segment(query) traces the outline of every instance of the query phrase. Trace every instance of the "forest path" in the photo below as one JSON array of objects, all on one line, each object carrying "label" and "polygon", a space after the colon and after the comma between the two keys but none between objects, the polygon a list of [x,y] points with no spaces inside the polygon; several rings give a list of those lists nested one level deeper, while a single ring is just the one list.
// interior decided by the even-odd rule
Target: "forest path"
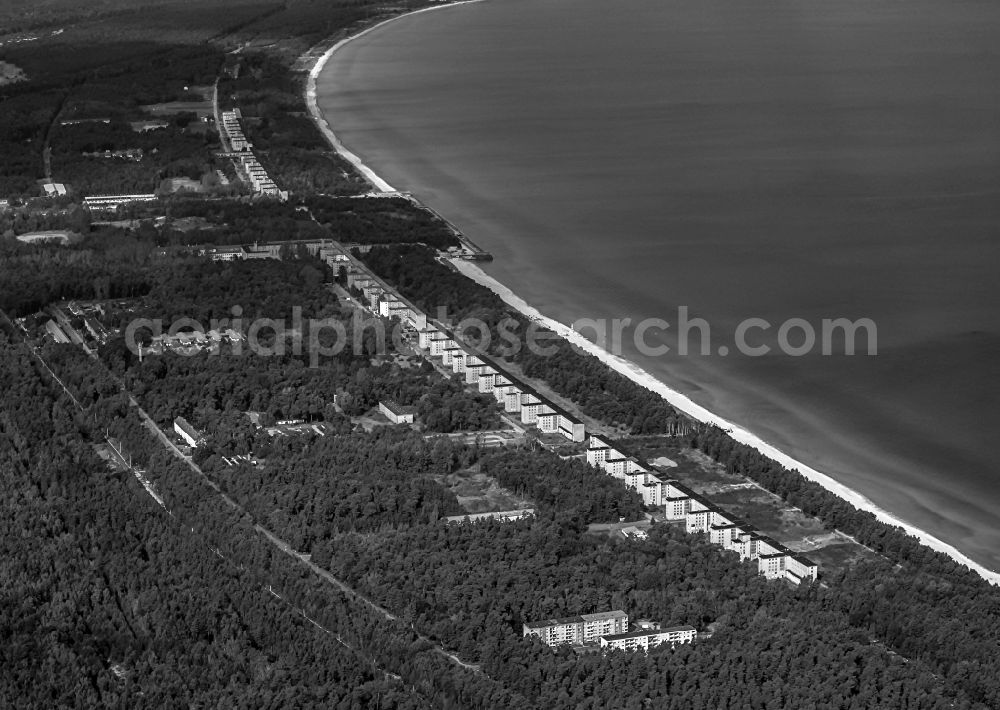
[{"label": "forest path", "polygon": [[[396,615],[311,561],[310,556],[294,549],[291,545],[266,528],[255,521],[254,528],[279,550],[295,558],[316,574],[352,599],[369,607],[390,621],[401,621]],[[160,440],[169,451],[182,460],[208,484],[229,505],[243,514],[253,518],[245,509],[229,496],[192,460],[186,456],[146,412],[117,376],[105,367],[109,375],[118,383],[147,428]],[[327,628],[306,614],[305,610],[296,606],[283,595],[278,593],[269,585],[266,589],[270,594],[290,607],[313,625],[333,637],[338,643],[366,658],[376,670],[398,681],[402,680],[401,676],[377,665],[374,660],[363,651],[350,645],[337,633]],[[439,655],[455,665],[479,675],[486,675],[477,664],[468,663],[419,632],[410,624],[411,629],[419,640],[427,644]],[[25,341],[25,346],[81,412],[86,411],[63,381],[51,368],[38,349]],[[169,515],[173,516],[161,499],[140,479],[146,491]],[[132,470],[131,463],[112,444],[111,448],[123,465]],[[15,324],[0,310],[0,319],[8,322],[13,330]],[[218,549],[210,548],[220,557],[229,560]]]},{"label": "forest path", "polygon": [[[279,550],[293,557],[308,568],[315,574],[334,586],[349,597],[367,606],[390,621],[402,621],[399,617],[380,605],[328,571],[312,562],[309,555],[297,550],[273,532],[254,520],[254,528]],[[127,395],[131,406],[135,408],[146,427],[177,457],[183,461],[196,473],[231,507],[253,520],[253,516],[235,500],[221,490],[220,486],[205,473],[189,456],[185,455],[154,420],[148,415],[135,398],[125,387],[124,383],[108,370],[109,374],[117,381]],[[480,674],[485,675],[479,665],[467,662],[447,650],[430,638],[418,632],[411,623],[410,628],[419,640],[429,645],[437,653],[459,667]]]}]

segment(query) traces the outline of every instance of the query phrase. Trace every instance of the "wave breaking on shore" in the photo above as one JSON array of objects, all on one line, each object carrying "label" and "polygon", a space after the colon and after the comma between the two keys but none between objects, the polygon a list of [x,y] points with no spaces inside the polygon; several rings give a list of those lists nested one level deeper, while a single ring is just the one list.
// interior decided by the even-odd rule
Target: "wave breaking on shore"
[{"label": "wave breaking on shore", "polygon": [[[730,422],[698,404],[682,393],[672,389],[634,363],[610,353],[567,326],[544,315],[474,263],[452,258],[451,262],[458,271],[497,294],[503,301],[529,318],[536,320],[574,345],[597,358],[607,366],[660,396],[678,410],[699,421],[717,426],[726,431],[734,440],[754,448],[769,458],[789,469],[794,470],[860,509],[871,513],[883,523],[900,527],[930,548],[943,553],[974,571],[992,584],[1000,584],[1000,574],[976,562],[955,547],[896,517],[860,493],[795,459],[748,430]],[[375,172],[341,142],[318,107],[317,98],[317,80],[330,58],[348,43],[400,18],[414,14],[483,1],[479,0],[463,0],[459,2],[428,7],[389,18],[334,44],[317,60],[309,74],[306,89],[306,101],[310,114],[334,150],[346,160],[380,192],[398,192],[395,188]]]}]

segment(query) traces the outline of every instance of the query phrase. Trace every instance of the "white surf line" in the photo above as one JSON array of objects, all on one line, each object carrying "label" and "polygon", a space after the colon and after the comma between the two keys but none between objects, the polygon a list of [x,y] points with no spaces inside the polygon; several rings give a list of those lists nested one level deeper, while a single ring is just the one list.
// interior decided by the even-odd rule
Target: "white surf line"
[{"label": "white surf line", "polygon": [[398,191],[363,162],[361,158],[346,148],[334,132],[318,107],[316,86],[318,77],[333,54],[352,41],[403,17],[463,5],[480,2],[484,0],[461,0],[461,1],[423,8],[389,18],[353,35],[339,41],[327,50],[316,62],[309,74],[306,87],[306,102],[310,114],[333,149],[369,181],[377,191],[392,193]]},{"label": "white surf line", "polygon": [[[595,356],[609,367],[662,397],[675,408],[699,421],[713,424],[726,431],[734,440],[752,447],[788,469],[795,470],[860,509],[871,513],[884,523],[900,527],[927,546],[948,556],[973,570],[993,584],[1000,584],[1000,574],[974,561],[955,547],[894,516],[864,496],[827,475],[803,464],[751,432],[730,422],[699,405],[682,393],[672,389],[633,363],[606,351],[567,326],[545,316],[501,283],[470,262],[451,259],[452,264],[462,273],[495,293],[505,302],[529,318],[535,319],[583,350]],[[424,8],[390,18],[336,43],[321,56],[310,72],[306,89],[306,101],[311,115],[334,150],[350,163],[381,192],[398,192],[390,184],[379,176],[356,155],[347,149],[334,133],[317,105],[316,82],[325,65],[335,52],[353,40],[405,16],[479,2],[484,0],[462,0],[458,2]]]},{"label": "white surf line", "polygon": [[753,433],[704,408],[682,393],[672,389],[634,363],[608,352],[569,327],[544,315],[475,264],[461,259],[449,259],[450,263],[463,274],[497,294],[503,301],[529,318],[537,321],[631,380],[659,395],[675,408],[699,421],[715,425],[728,432],[733,439],[751,447],[788,469],[794,470],[860,509],[871,513],[882,522],[902,528],[922,543],[968,567],[993,584],[1000,584],[1000,574],[974,561],[955,547],[904,521],[877,505],[862,494],[848,487],[829,476],[798,461]]}]

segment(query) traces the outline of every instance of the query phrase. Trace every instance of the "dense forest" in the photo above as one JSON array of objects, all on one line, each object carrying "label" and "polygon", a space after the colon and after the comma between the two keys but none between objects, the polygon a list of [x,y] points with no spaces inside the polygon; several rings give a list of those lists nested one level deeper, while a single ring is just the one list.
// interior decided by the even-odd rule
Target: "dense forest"
[{"label": "dense forest", "polygon": [[564,459],[552,453],[507,450],[483,456],[480,470],[494,477],[501,486],[534,502],[537,509],[545,511],[562,511],[578,517],[585,523],[597,522],[634,521],[643,518],[644,509],[641,496],[634,491],[627,489],[619,482],[578,459]]},{"label": "dense forest", "polygon": [[[235,506],[209,488],[206,480],[188,466],[171,457],[141,421],[109,373],[91,359],[73,356],[66,348],[62,359],[50,358],[74,399],[65,403],[68,413],[76,406],[79,413],[65,425],[48,431],[45,421],[38,428],[48,436],[54,431],[68,431],[70,436],[101,437],[108,433],[129,455],[134,464],[143,467],[170,511],[159,510],[129,476],[119,475],[115,481],[125,495],[139,498],[144,506],[170,522],[175,534],[193,536],[208,554],[214,555],[248,577],[242,584],[261,591],[264,599],[275,599],[331,633],[320,638],[363,653],[371,667],[404,678],[405,684],[420,700],[415,707],[524,707],[517,695],[490,680],[458,665],[441,651],[376,606],[322,577],[306,574],[301,562],[282,551],[263,536],[259,523],[242,507]],[[280,707],[342,702],[338,699],[329,701],[296,700],[295,689],[284,690],[293,695],[273,701]],[[375,702],[361,681],[352,681],[348,687],[366,698],[347,707],[371,707]],[[2,445],[11,437],[17,445],[19,432],[10,429],[5,413]],[[214,696],[199,687],[190,689],[191,697],[214,702]],[[227,644],[234,663],[246,663],[248,658]],[[340,664],[335,654],[327,654],[325,661],[335,673]],[[393,695],[376,689],[381,703]],[[187,564],[176,564],[180,573],[189,574]],[[262,650],[273,662],[277,650]],[[212,638],[214,619],[204,631]],[[312,673],[312,679],[326,678],[328,673]],[[304,625],[312,634],[319,633],[313,624]],[[200,582],[210,587],[216,580],[212,579]],[[318,690],[310,684],[302,693]],[[310,667],[302,667],[303,676],[310,673]],[[23,412],[33,411],[30,400]],[[36,698],[31,705],[46,706]],[[115,501],[105,495],[100,502]],[[130,510],[124,502],[116,508]],[[401,452],[412,448],[404,446],[395,450]],[[106,658],[99,649],[96,658]]]},{"label": "dense forest", "polygon": [[335,239],[344,243],[368,244],[421,243],[433,248],[443,250],[460,244],[451,230],[442,222],[425,209],[404,198],[377,198],[355,199],[316,196],[306,198],[305,204],[317,221],[324,225]]},{"label": "dense forest", "polygon": [[[373,248],[360,256],[426,311],[482,319],[496,337],[505,318],[522,336],[531,324],[477,284],[438,261],[436,252],[458,244],[445,223],[407,199],[360,197],[369,186],[329,149],[304,112],[301,54],[312,46],[421,3],[211,0],[141,3],[43,1],[0,10],[4,31],[62,33],[0,49],[0,58],[24,69],[30,80],[0,87],[0,197],[12,202],[0,208],[0,361],[0,697],[5,708],[204,707],[723,709],[808,708],[1000,708],[1000,591],[969,570],[713,428],[695,425],[653,394],[559,339],[545,341],[555,353],[505,352],[495,336],[490,351],[622,434],[666,433],[873,549],[879,556],[799,587],[758,577],[756,568],[672,523],[653,523],[643,541],[607,533],[606,526],[645,514],[640,496],[572,455],[558,456],[533,442],[488,451],[439,434],[497,429],[501,420],[497,404],[404,352],[382,347],[335,295],[328,266],[296,246],[284,247],[281,261],[215,263],[198,254],[201,245],[332,239]],[[47,304],[66,299],[102,299],[104,325],[118,329],[134,318],[199,320],[265,318],[334,318],[359,345],[314,360],[294,351],[266,356],[224,342],[216,351],[145,353],[141,359],[118,338],[98,346],[95,359],[78,347],[22,338],[39,332]],[[523,622],[610,609],[699,630],[697,643],[645,653],[554,650],[521,635]],[[219,158],[213,124],[198,117],[217,78],[223,107],[239,106],[260,159],[293,200],[255,201],[220,190],[216,169],[232,177],[230,162]],[[531,503],[536,515],[516,522],[447,523],[443,518],[464,513],[462,492],[443,483],[464,476],[478,476]],[[109,224],[79,207],[79,193],[168,191],[163,179],[188,177],[206,190],[122,209]],[[158,436],[184,415],[207,435],[187,460]],[[390,426],[375,413],[386,398],[417,409],[416,426]],[[39,230],[67,230],[76,236],[67,245],[18,243],[16,236]],[[321,424],[323,429],[273,437],[266,429],[282,419]],[[67,181],[76,194],[41,199],[39,180]],[[141,148],[142,158],[89,155]],[[27,316],[25,332],[6,319]]]},{"label": "dense forest", "polygon": [[[246,463],[233,468],[208,460],[205,467],[252,516],[321,564],[395,611],[429,638],[480,664],[493,680],[504,679],[539,707],[626,707],[627,697],[612,679],[620,672],[643,679],[642,690],[666,707],[691,707],[698,697],[712,707],[799,706],[807,700],[836,707],[992,707],[999,687],[995,670],[999,619],[993,599],[996,592],[977,577],[909,565],[897,569],[892,561],[863,563],[814,587],[793,588],[756,577],[754,568],[671,525],[654,526],[648,540],[625,542],[586,533],[587,525],[640,509],[635,496],[583,465],[525,451],[493,453],[477,459],[483,470],[540,499],[535,521],[445,526],[437,518],[455,509],[453,497],[418,471],[445,472],[477,462],[476,451],[439,442],[425,445],[416,435],[386,429],[377,434],[347,433],[312,441],[307,448],[284,444],[260,470]],[[520,623],[537,617],[603,609],[612,606],[670,623],[690,623],[713,634],[693,647],[636,656],[564,656],[519,638]],[[96,366],[82,356],[68,369],[79,397],[90,391],[95,412],[114,413],[124,442],[149,437],[139,424],[127,425],[114,386],[84,373]],[[158,487],[182,485],[175,465],[156,478]],[[559,478],[572,493],[550,494]],[[981,620],[974,629],[965,623],[970,614]],[[156,471],[156,453],[147,459]],[[512,662],[530,656],[532,664]]]},{"label": "dense forest", "polygon": [[5,602],[0,608],[0,624],[5,642],[0,653],[0,683],[5,703],[13,707],[175,707],[195,705],[373,707],[422,708],[427,700],[373,669],[368,658],[350,650],[267,592],[258,575],[214,554],[206,540],[163,512],[126,474],[110,470],[81,437],[71,402],[45,385],[31,356],[0,335],[0,476],[4,572],[0,584]]},{"label": "dense forest", "polygon": [[291,73],[281,59],[265,53],[247,53],[239,56],[220,83],[223,109],[239,108],[244,118],[242,122],[246,136],[251,141],[255,153],[270,176],[282,187],[301,195],[325,194],[338,195],[355,195],[363,192],[369,187],[345,160],[331,150],[305,111],[303,76]]},{"label": "dense forest", "polygon": [[0,239],[0,307],[12,316],[27,316],[56,300],[83,299],[133,298],[148,293],[159,265],[165,263],[156,254],[152,243],[120,229],[103,228],[76,244],[66,247],[45,243],[25,244]]}]

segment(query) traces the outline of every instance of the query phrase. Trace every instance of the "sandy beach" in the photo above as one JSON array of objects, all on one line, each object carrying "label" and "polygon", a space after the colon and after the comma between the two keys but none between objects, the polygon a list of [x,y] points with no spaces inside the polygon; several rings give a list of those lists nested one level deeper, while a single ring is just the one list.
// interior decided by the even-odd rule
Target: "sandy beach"
[{"label": "sandy beach", "polygon": [[[661,396],[672,405],[697,420],[713,424],[728,431],[735,440],[755,448],[787,468],[794,469],[859,508],[871,512],[883,522],[901,527],[930,547],[946,554],[972,569],[991,582],[1000,584],[1000,575],[975,562],[957,548],[906,522],[830,476],[795,459],[748,429],[738,426],[700,405],[681,392],[671,388],[632,362],[604,351],[565,325],[547,317],[508,288],[472,263],[456,260],[453,264],[459,271],[495,292],[507,303],[529,317],[540,321],[580,348],[596,356],[610,367]],[[348,43],[397,19],[402,15],[386,20],[355,35],[337,42],[322,55],[310,71],[306,92],[306,100],[311,114],[333,148],[356,168],[379,192],[396,192],[393,186],[373,171],[360,157],[344,146],[318,107],[316,89],[317,79],[329,59]],[[414,11],[419,13],[443,9],[454,5],[441,5]],[[467,0],[465,4],[483,0]]]},{"label": "sandy beach", "polygon": [[396,192],[395,188],[377,174],[341,142],[318,107],[316,87],[317,79],[331,57],[340,49],[349,43],[374,31],[402,17],[463,5],[476,3],[484,0],[463,0],[452,3],[424,8],[386,19],[358,33],[345,38],[335,43],[318,59],[309,73],[306,88],[306,102],[310,114],[327,140],[337,153],[346,160],[379,192]]}]

